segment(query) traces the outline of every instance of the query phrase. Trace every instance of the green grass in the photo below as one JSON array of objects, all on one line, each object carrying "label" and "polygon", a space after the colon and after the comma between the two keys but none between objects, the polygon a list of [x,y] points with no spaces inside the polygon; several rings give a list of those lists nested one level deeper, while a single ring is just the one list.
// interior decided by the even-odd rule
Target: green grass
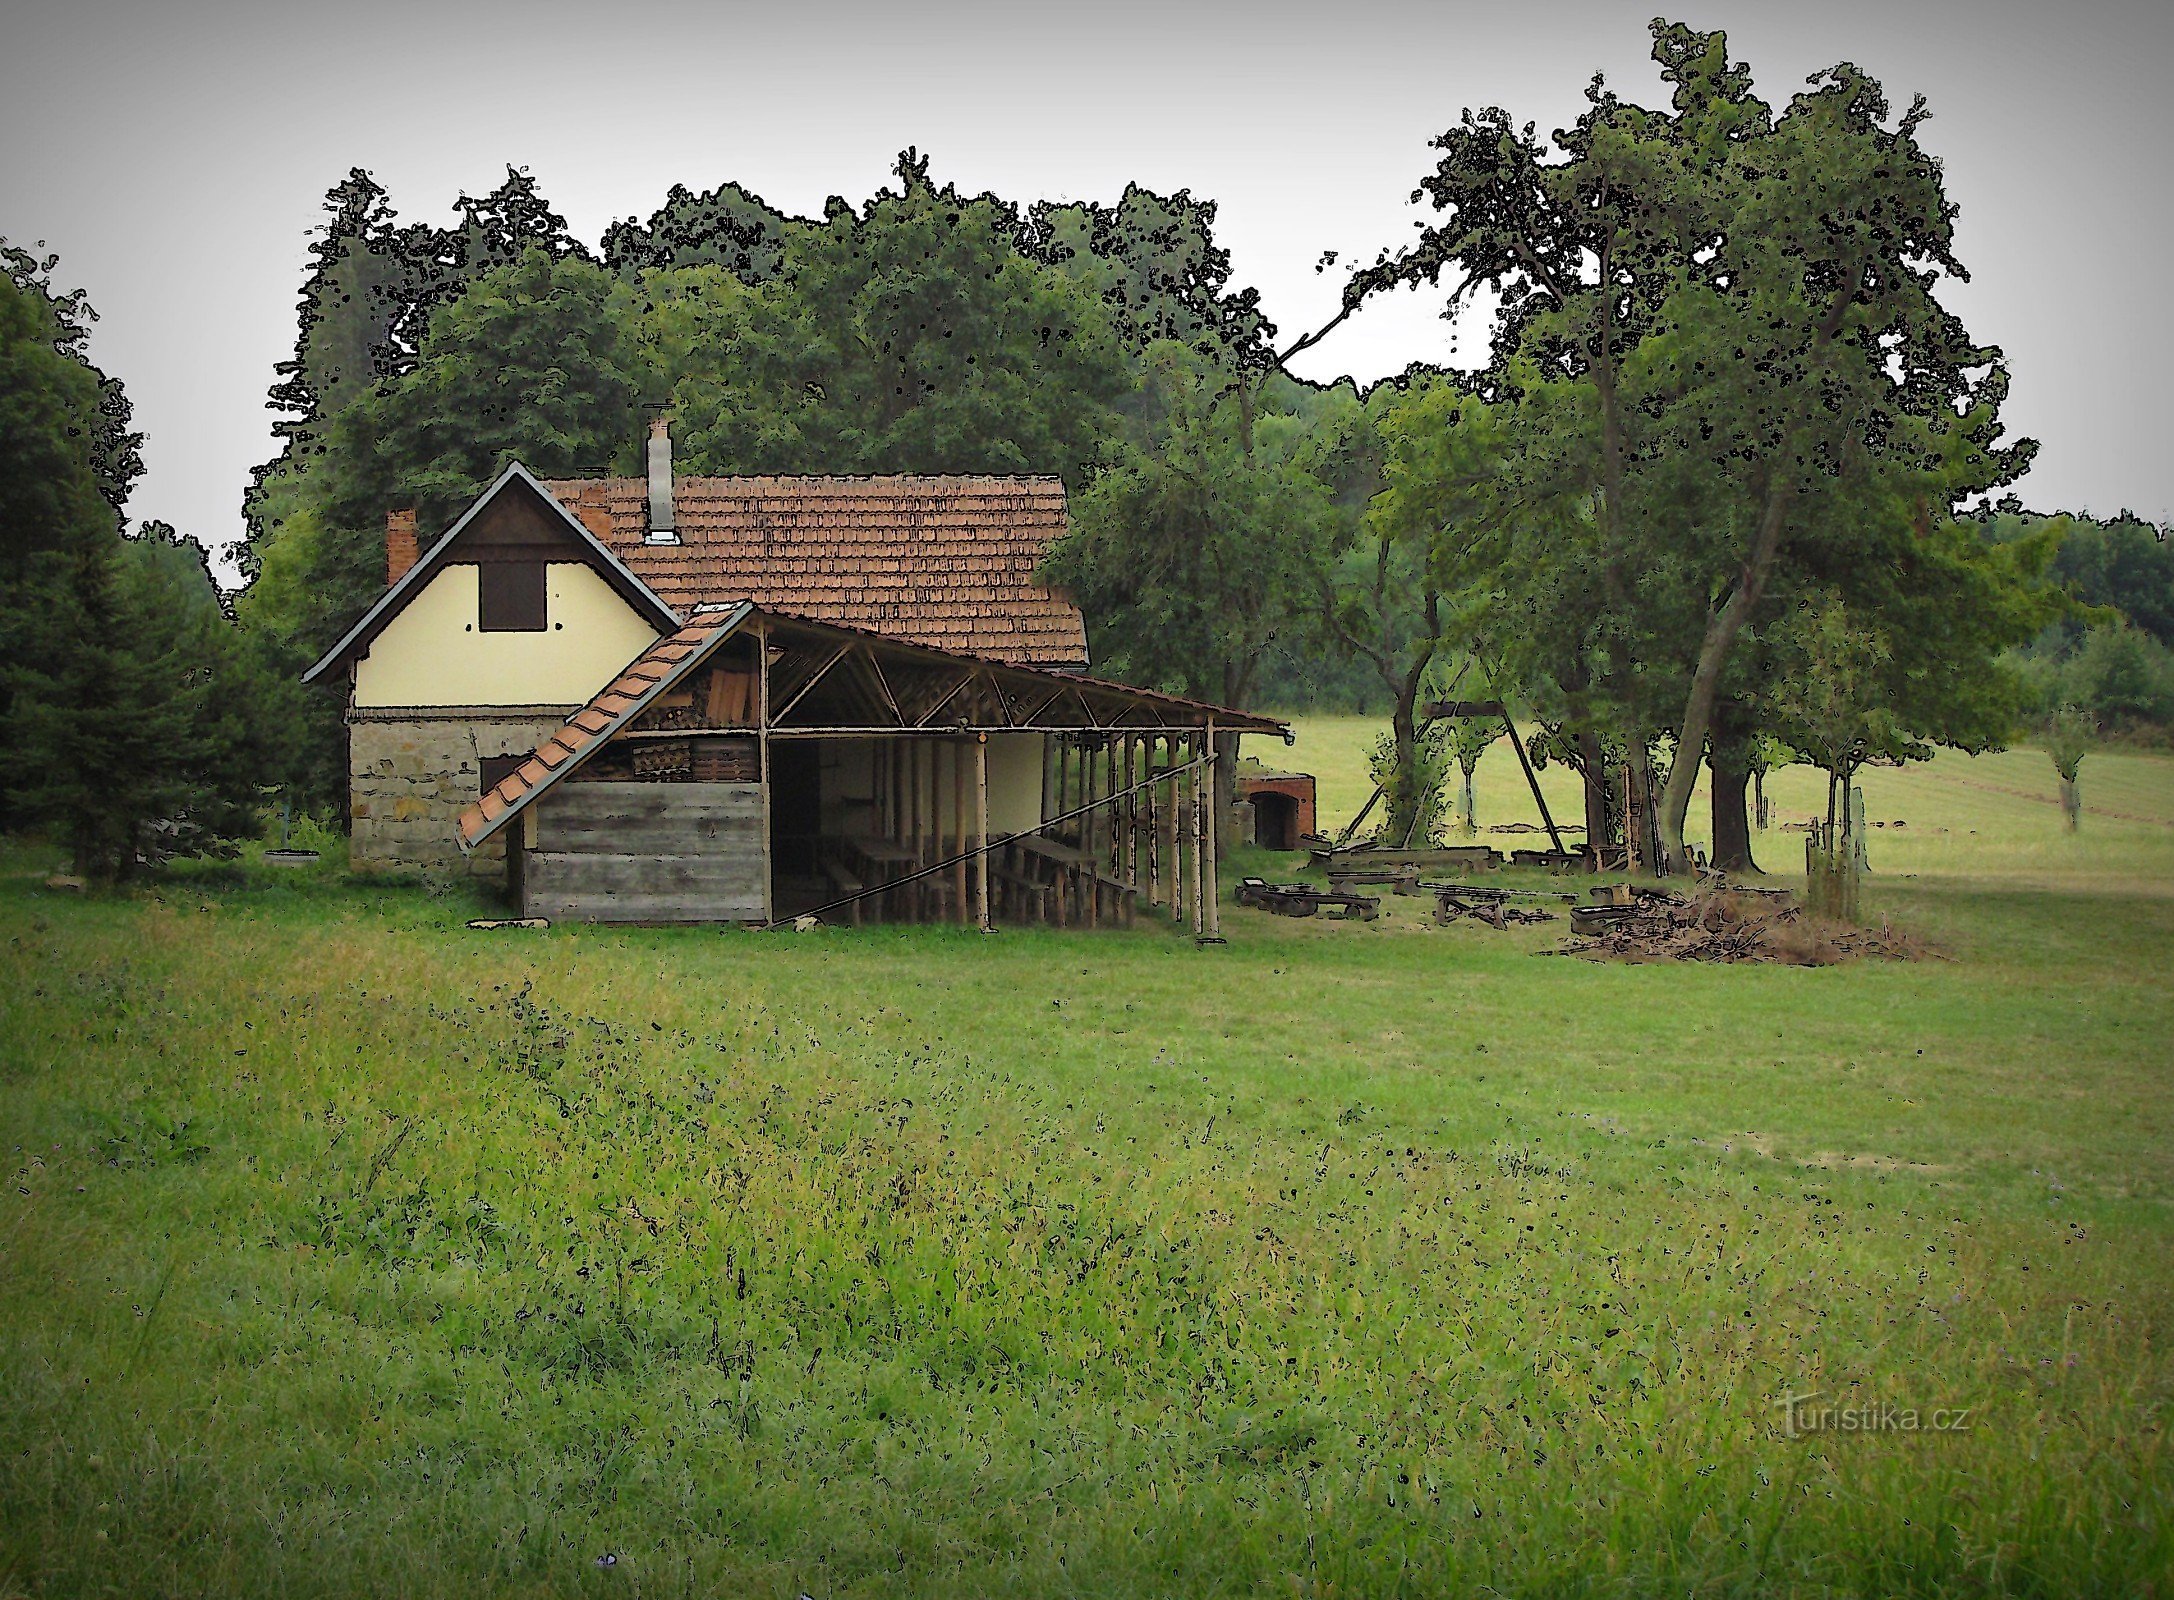
[{"label": "green grass", "polygon": [[[1946,959],[1825,968],[1604,966],[1555,956],[1555,928],[1431,928],[1410,900],[1373,925],[1296,924],[1229,908],[1229,946],[1203,952],[1164,927],[1111,935],[594,930],[468,934],[468,898],[255,868],[183,876],[134,896],[70,900],[39,889],[48,853],[16,846],[0,870],[0,1594],[251,1592],[291,1594],[2061,1594],[2165,1592],[2174,1544],[2167,1420],[2174,1285],[2166,952],[2174,916],[2174,761],[2099,753],[2084,776],[2085,832],[2063,835],[2043,756],[2023,752],[1868,779],[1876,836],[1871,907],[1935,939]],[[1784,1437],[1776,1397],[1813,1390],[1843,1402],[1970,1409],[1968,1431]],[[1321,772],[1325,818],[1364,799],[1360,724],[1322,719],[1276,760]],[[1524,819],[1501,749],[1482,764],[1481,823]],[[1817,791],[1793,772],[1775,780],[1785,817]],[[1769,834],[1760,853],[1780,868],[1797,836]]]}]

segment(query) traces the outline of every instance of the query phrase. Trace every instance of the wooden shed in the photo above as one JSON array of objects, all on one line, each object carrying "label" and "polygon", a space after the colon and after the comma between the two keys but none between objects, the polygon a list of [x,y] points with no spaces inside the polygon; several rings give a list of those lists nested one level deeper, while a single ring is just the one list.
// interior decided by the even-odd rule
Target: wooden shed
[{"label": "wooden shed", "polygon": [[1216,936],[1211,756],[1218,734],[1288,734],[1272,719],[1085,677],[951,652],[743,602],[704,607],[639,657],[459,819],[464,851],[505,836],[509,893],[523,917],[648,923],[773,923],[800,916],[1100,925],[1155,911]]}]

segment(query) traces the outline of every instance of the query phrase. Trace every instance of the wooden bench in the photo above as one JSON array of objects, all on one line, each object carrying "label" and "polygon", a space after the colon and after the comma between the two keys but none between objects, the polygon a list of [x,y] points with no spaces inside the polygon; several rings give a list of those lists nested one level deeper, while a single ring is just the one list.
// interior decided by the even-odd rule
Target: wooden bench
[{"label": "wooden bench", "polygon": [[[860,878],[833,856],[823,861],[823,872],[836,897],[860,896],[865,886]],[[839,909],[845,913],[849,926],[862,927],[863,900],[856,898]]]}]

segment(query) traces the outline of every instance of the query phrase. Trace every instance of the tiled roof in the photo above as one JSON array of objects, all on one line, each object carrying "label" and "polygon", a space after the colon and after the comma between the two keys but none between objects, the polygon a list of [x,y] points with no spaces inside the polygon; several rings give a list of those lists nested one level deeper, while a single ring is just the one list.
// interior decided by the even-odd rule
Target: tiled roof
[{"label": "tiled roof", "polygon": [[750,608],[741,606],[703,613],[647,648],[585,706],[459,818],[462,845],[470,847],[493,830],[494,824],[558,771],[627,721],[716,635],[739,624]]},{"label": "tiled roof", "polygon": [[676,545],[647,544],[647,480],[634,477],[553,481],[546,485],[648,588],[684,615],[697,603],[746,598],[791,613],[951,651],[1032,666],[1082,667],[1088,660],[1083,622],[1075,604],[1035,582],[1035,570],[1067,526],[1064,487],[1055,478],[946,476],[830,477],[745,476],[675,478]]}]

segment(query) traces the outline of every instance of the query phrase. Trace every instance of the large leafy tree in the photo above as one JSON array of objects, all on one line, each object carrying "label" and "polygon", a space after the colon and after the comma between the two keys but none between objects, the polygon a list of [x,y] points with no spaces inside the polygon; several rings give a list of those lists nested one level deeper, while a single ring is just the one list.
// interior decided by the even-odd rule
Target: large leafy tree
[{"label": "large leafy tree", "polygon": [[[1471,114],[1435,143],[1443,156],[1422,190],[1446,216],[1411,251],[1355,279],[1355,297],[1393,283],[1454,279],[1453,299],[1483,284],[1501,294],[1496,370],[1508,381],[1513,362],[1578,393],[1550,414],[1577,438],[1540,444],[1556,462],[1582,467],[1591,503],[1602,611],[1585,654],[1630,748],[1642,749],[1653,726],[1672,736],[1673,754],[1657,808],[1664,855],[1681,866],[1683,818],[1733,658],[1799,544],[1839,536],[1847,525],[1820,508],[1837,497],[1893,501],[1878,484],[1902,475],[1946,518],[1961,500],[2010,480],[2029,462],[2030,445],[1997,443],[2006,379],[1997,350],[1977,345],[1936,297],[1943,280],[1963,276],[1937,162],[1916,141],[1923,105],[1895,119],[1877,85],[1847,63],[1828,71],[1778,115],[1752,93],[1749,71],[1728,59],[1725,36],[1656,22],[1654,56],[1673,92],[1667,111],[1630,105],[1595,80],[1587,112],[1549,147],[1499,110]],[[1929,449],[1941,470],[1915,471]]]},{"label": "large leafy tree", "polygon": [[1252,387],[1231,385],[1222,370],[1185,345],[1164,341],[1148,351],[1146,384],[1154,420],[1148,444],[1124,444],[1072,504],[1072,529],[1046,563],[1045,576],[1074,595],[1088,617],[1096,659],[1106,670],[1137,682],[1240,707],[1250,702],[1265,652],[1307,604],[1307,554],[1330,520],[1329,490],[1314,470],[1304,421],[1285,411],[1256,412]]},{"label": "large leafy tree", "polygon": [[1098,299],[1027,251],[1025,222],[1016,209],[989,195],[968,196],[930,179],[927,162],[909,150],[899,158],[896,188],[883,190],[859,211],[836,202],[821,226],[788,235],[779,276],[749,293],[712,296],[716,333],[672,386],[671,401],[686,462],[709,471],[1055,473],[1077,486],[1115,428],[1114,404],[1130,386],[1124,352]]},{"label": "large leafy tree", "polygon": [[1130,183],[1116,203],[1042,203],[1033,212],[1038,254],[1092,289],[1105,304],[1122,339],[1137,352],[1163,341],[1181,343],[1202,359],[1231,372],[1264,372],[1272,366],[1274,326],[1261,313],[1257,289],[1233,284],[1230,254],[1214,237],[1217,205],[1183,190],[1167,196]]},{"label": "large leafy tree", "polygon": [[736,183],[727,182],[700,194],[674,183],[664,203],[644,224],[631,217],[607,227],[601,244],[605,265],[632,276],[655,270],[707,266],[720,268],[750,286],[771,281],[783,271],[787,237],[800,225]]}]

